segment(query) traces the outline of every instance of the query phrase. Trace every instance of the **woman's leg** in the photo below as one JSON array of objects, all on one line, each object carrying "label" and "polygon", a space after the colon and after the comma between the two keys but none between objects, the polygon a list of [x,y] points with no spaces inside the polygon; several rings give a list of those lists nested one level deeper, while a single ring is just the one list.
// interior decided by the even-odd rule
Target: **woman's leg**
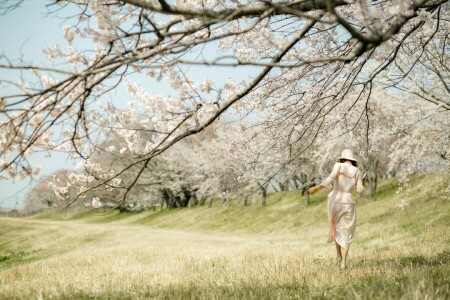
[{"label": "woman's leg", "polygon": [[347,262],[349,247],[352,241],[356,225],[356,216],[354,208],[354,204],[342,204],[342,214],[338,218],[338,222],[336,228],[336,240],[340,242],[342,258],[341,263],[341,269],[345,269],[347,266]]},{"label": "woman's leg", "polygon": [[348,254],[348,249],[346,249],[342,247],[341,246],[341,250],[342,256],[341,264],[340,268],[342,269],[346,269],[346,262]]},{"label": "woman's leg", "polygon": [[335,244],[337,253],[336,261],[339,263],[341,263],[342,259],[341,247],[335,240]]}]

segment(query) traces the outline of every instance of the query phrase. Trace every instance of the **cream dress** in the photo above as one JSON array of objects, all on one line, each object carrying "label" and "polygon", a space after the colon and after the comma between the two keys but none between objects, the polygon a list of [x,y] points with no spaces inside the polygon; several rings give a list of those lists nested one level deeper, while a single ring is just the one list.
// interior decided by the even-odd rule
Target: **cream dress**
[{"label": "cream dress", "polygon": [[364,190],[359,169],[355,167],[349,162],[343,163],[336,163],[329,177],[323,181],[320,185],[329,188],[333,187],[332,191],[328,196],[329,237],[328,242],[336,241],[343,248],[348,249],[353,238],[355,230],[356,224],[355,202],[352,193],[356,187],[358,193],[363,194]]}]

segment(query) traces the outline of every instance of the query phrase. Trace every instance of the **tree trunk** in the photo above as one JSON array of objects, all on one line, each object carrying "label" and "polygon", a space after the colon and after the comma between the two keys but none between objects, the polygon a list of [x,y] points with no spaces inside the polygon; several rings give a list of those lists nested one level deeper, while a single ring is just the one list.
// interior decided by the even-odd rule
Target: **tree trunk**
[{"label": "tree trunk", "polygon": [[163,196],[166,203],[167,210],[168,209],[178,208],[177,207],[177,199],[173,193],[170,189],[163,189]]},{"label": "tree trunk", "polygon": [[295,175],[292,179],[293,185],[294,185],[294,189],[297,190],[300,188],[298,177],[298,176]]},{"label": "tree trunk", "polygon": [[368,179],[370,190],[370,196],[373,197],[375,196],[377,189],[377,184],[378,178],[377,174],[371,174]]},{"label": "tree trunk", "polygon": [[370,190],[370,196],[373,197],[375,196],[377,190],[378,174],[378,160],[376,159],[370,159],[369,164],[369,168],[367,176],[367,180],[369,184]]},{"label": "tree trunk", "polygon": [[199,203],[199,201],[198,200],[195,192],[193,192],[191,197],[190,206],[190,207],[194,207],[198,205]]},{"label": "tree trunk", "polygon": [[260,185],[261,193],[261,205],[264,206],[266,205],[267,193],[267,184],[263,185]]},{"label": "tree trunk", "polygon": [[280,190],[283,191],[288,191],[289,189],[289,180],[287,180],[285,181],[277,184],[280,186]]},{"label": "tree trunk", "polygon": [[227,207],[228,205],[229,195],[227,190],[224,190],[221,195],[222,199],[222,207]]},{"label": "tree trunk", "polygon": [[304,194],[304,202],[307,207],[309,204],[309,193],[306,191]]},{"label": "tree trunk", "polygon": [[188,206],[193,194],[193,192],[187,188],[185,187],[184,186],[182,190],[183,196],[183,198],[180,203],[180,207],[186,207]]},{"label": "tree trunk", "polygon": [[[316,185],[315,180],[315,178],[313,177],[311,182],[307,183],[306,181],[303,182],[302,193],[301,193],[304,198],[304,201],[305,205],[309,205],[310,195],[309,197],[308,189],[315,186]],[[306,180],[306,177],[305,178]]]},{"label": "tree trunk", "polygon": [[118,206],[119,213],[124,213],[128,211],[126,204],[120,204],[122,205]]}]

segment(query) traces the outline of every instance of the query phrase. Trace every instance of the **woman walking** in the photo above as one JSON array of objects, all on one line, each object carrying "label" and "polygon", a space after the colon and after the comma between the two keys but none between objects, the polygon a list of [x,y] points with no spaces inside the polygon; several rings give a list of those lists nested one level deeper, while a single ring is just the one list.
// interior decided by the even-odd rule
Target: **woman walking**
[{"label": "woman walking", "polygon": [[330,175],[321,183],[309,189],[308,192],[312,194],[324,187],[329,188],[333,187],[332,191],[328,196],[329,237],[328,242],[335,242],[337,253],[337,260],[340,264],[340,269],[345,269],[347,265],[346,263],[350,244],[353,238],[356,225],[356,221],[355,204],[352,193],[356,186],[357,192],[362,196],[364,192],[364,188],[358,167],[357,166],[358,162],[354,157],[351,149],[345,149],[337,160]]}]

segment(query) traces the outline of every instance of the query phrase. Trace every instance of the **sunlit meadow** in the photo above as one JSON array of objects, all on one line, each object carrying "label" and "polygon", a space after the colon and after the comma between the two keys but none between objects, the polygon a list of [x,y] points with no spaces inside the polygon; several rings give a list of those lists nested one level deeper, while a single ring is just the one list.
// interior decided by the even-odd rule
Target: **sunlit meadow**
[{"label": "sunlit meadow", "polygon": [[445,189],[449,179],[436,174],[413,180],[408,204],[402,208],[400,204],[405,192],[396,193],[396,180],[383,181],[377,198],[360,199],[357,205],[358,225],[355,240],[351,247],[348,270],[340,271],[334,261],[334,246],[326,243],[327,229],[325,191],[311,197],[311,206],[305,207],[298,191],[270,194],[266,208],[255,205],[248,207],[231,206],[224,208],[219,205],[169,211],[152,211],[136,214],[121,214],[114,212],[105,216],[98,216],[80,211],[66,211],[21,219],[1,218],[0,245],[0,298],[5,299],[142,299],[147,298],[182,299],[309,299],[345,299],[448,299],[450,294],[449,207]]}]

